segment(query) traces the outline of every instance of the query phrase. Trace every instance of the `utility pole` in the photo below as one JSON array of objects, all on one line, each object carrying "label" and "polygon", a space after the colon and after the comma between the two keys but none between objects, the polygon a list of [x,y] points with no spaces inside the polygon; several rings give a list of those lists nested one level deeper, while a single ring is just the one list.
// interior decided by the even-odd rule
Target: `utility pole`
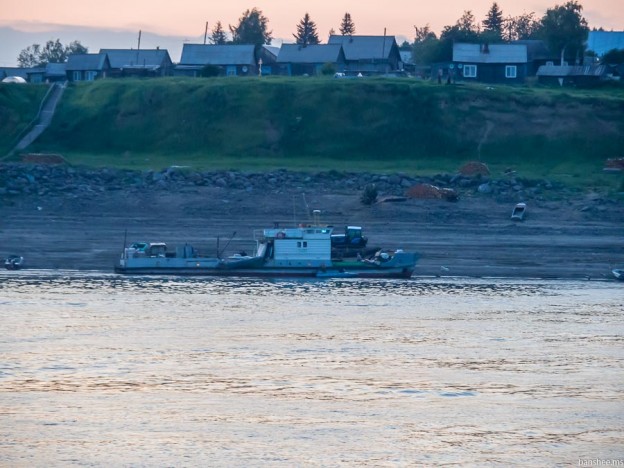
[{"label": "utility pole", "polygon": [[207,21],[205,24],[205,29],[204,40],[203,44],[206,45],[207,38],[208,28],[209,23]]}]

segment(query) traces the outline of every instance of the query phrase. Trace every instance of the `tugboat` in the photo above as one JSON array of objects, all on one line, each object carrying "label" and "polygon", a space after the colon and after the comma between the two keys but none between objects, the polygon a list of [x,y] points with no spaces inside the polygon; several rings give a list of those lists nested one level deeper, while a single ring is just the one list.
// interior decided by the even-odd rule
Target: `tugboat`
[{"label": "tugboat", "polygon": [[125,274],[149,274],[260,277],[377,278],[409,278],[413,273],[418,257],[417,253],[411,253],[400,250],[380,250],[370,258],[361,258],[351,261],[339,261],[332,259],[332,227],[313,225],[288,228],[276,227],[254,231],[254,238],[256,243],[254,255],[235,255],[227,258],[209,257],[202,257],[188,244],[169,251],[165,243],[159,242],[136,242],[124,249],[118,262],[115,266],[115,272]]},{"label": "tugboat", "polygon": [[5,257],[4,265],[7,270],[18,270],[22,268],[24,264],[24,258],[21,256],[15,255],[11,255],[6,258]]}]

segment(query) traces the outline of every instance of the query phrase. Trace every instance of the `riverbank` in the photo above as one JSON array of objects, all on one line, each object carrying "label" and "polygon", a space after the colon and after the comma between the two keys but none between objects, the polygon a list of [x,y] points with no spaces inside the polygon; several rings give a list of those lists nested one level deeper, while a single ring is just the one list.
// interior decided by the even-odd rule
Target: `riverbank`
[{"label": "riverbank", "polygon": [[[598,193],[578,192],[547,181],[500,180],[442,175],[431,178],[414,178],[403,175],[346,174],[340,173],[301,174],[282,171],[266,174],[244,174],[235,172],[195,173],[178,167],[158,172],[87,170],[66,167],[2,165],[4,181],[0,184],[2,255],[18,254],[24,256],[29,268],[111,271],[125,240],[144,240],[192,244],[209,256],[230,241],[225,254],[253,248],[253,230],[272,226],[276,221],[285,226],[309,220],[309,211],[319,209],[323,223],[341,227],[350,224],[363,225],[371,246],[415,250],[422,255],[415,276],[446,276],[610,279],[610,268],[624,264],[622,237],[624,210],[621,200]],[[397,198],[418,183],[430,183],[451,188],[460,195],[457,203],[434,199],[409,199],[365,205],[359,200],[364,186],[375,183],[382,201],[387,194]],[[510,218],[512,208],[520,200],[528,204],[525,222],[513,222]]]}]

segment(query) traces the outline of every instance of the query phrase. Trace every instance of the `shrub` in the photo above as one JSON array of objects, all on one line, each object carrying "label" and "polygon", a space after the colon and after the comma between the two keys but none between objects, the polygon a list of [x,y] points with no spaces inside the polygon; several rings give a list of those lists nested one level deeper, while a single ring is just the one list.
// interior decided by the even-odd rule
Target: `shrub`
[{"label": "shrub", "polygon": [[366,186],[363,191],[360,200],[362,204],[368,205],[372,205],[377,201],[378,193],[377,189],[374,184]]},{"label": "shrub", "polygon": [[321,70],[321,74],[325,76],[333,76],[336,72],[335,66],[331,63],[326,63],[322,66]]}]

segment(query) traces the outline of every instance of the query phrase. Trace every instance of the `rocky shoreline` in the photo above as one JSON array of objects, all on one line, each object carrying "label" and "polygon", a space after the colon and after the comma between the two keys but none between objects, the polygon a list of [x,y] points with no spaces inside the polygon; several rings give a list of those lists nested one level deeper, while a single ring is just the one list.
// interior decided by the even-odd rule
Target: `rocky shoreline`
[{"label": "rocky shoreline", "polygon": [[[378,174],[329,171],[314,173],[303,173],[280,170],[267,173],[228,171],[200,172],[174,166],[161,171],[136,171],[116,169],[87,169],[62,165],[0,164],[0,194],[3,244],[0,255],[20,254],[24,256],[29,268],[111,271],[127,230],[129,239],[162,240],[170,243],[189,242],[208,252],[214,250],[219,238],[230,237],[232,250],[251,248],[252,230],[272,225],[276,222],[291,223],[307,218],[311,209],[321,209],[324,222],[338,226],[353,224],[363,225],[373,245],[417,250],[421,256],[416,276],[481,276],[608,279],[611,268],[624,263],[621,228],[624,224],[624,209],[620,200],[600,193],[583,193],[547,180],[530,180],[510,173],[499,179],[484,175],[441,174],[431,177],[415,177],[404,174]],[[458,201],[451,203],[443,199],[411,198],[407,194],[421,193],[412,189],[422,185],[439,187],[456,192]],[[518,201],[527,202],[529,215],[524,223],[510,221],[511,208]],[[378,202],[366,206],[361,200],[363,189],[374,185],[379,194]]]}]

